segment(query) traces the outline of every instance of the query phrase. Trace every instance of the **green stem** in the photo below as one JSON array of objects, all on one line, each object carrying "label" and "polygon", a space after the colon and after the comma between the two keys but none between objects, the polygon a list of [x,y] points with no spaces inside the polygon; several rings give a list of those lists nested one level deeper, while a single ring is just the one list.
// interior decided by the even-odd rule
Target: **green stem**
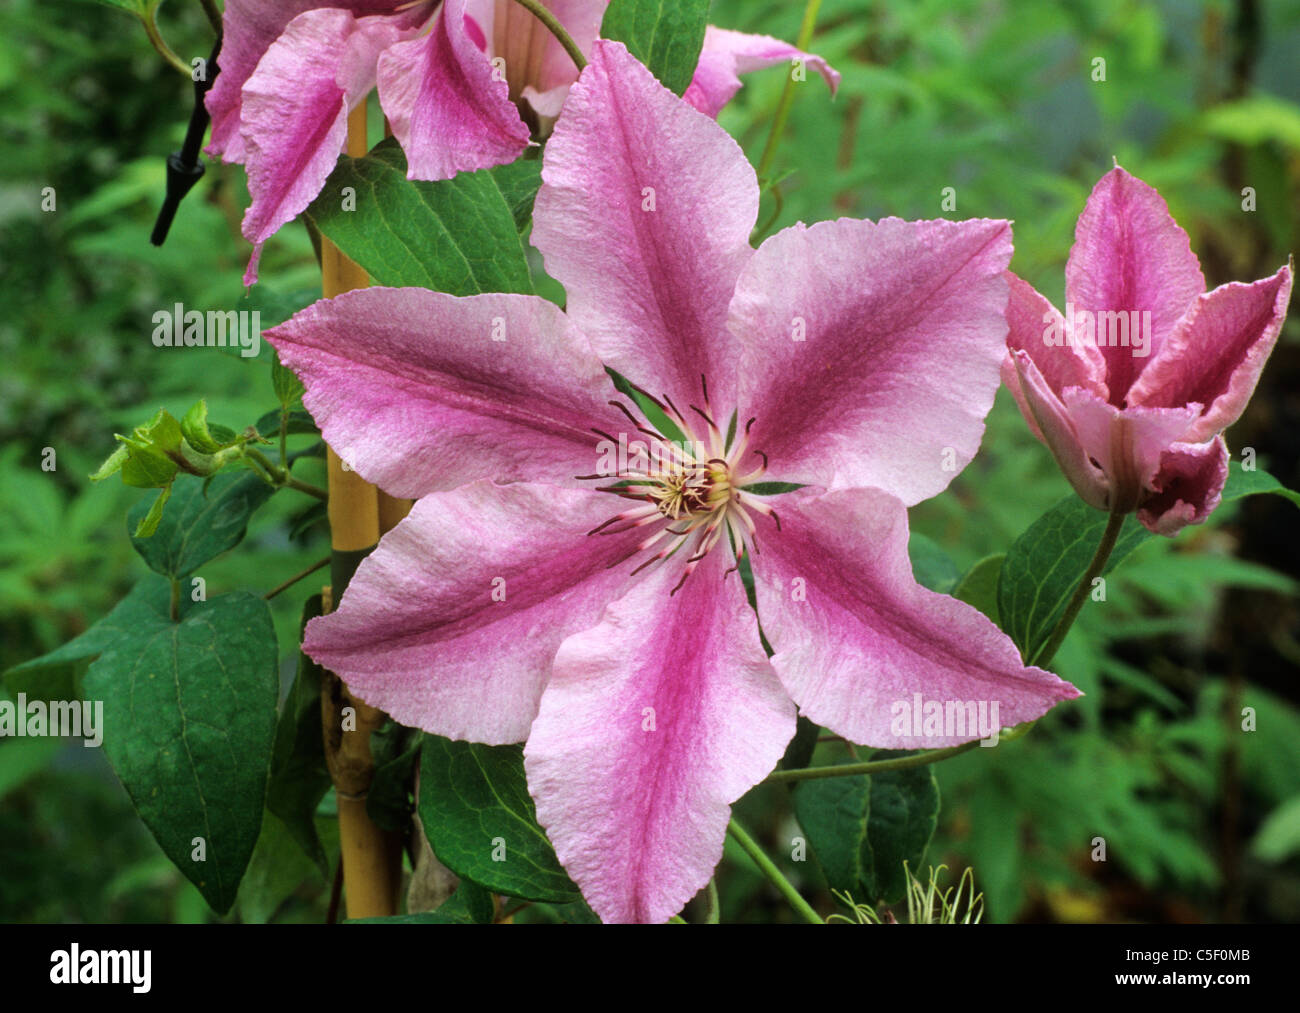
[{"label": "green stem", "polygon": [[904,757],[842,765],[775,771],[766,778],[764,783],[773,783],[877,773],[923,766],[958,755],[978,746],[979,740],[956,746],[924,752]]},{"label": "green stem", "polygon": [[282,406],[280,415],[279,438],[280,464],[280,468],[288,469],[287,458],[287,438],[288,408]]},{"label": "green stem", "polygon": [[270,478],[271,483],[280,486],[286,487],[328,502],[328,494],[326,490],[294,478],[287,469],[282,469],[278,467],[259,451],[252,447],[244,447],[244,453],[247,458],[263,469]]},{"label": "green stem", "polygon": [[824,924],[823,920],[799,893],[752,838],[733,818],[728,824],[728,831],[739,845],[785,898],[806,921],[813,924]]},{"label": "green stem", "polygon": [[304,578],[328,565],[331,561],[332,556],[326,556],[311,566],[299,573],[291,577],[264,595],[264,600],[270,600]]},{"label": "green stem", "polygon": [[170,590],[169,611],[170,619],[174,623],[179,621],[179,607],[180,585],[179,578],[172,578],[170,582]]},{"label": "green stem", "polygon": [[[766,178],[786,123],[792,103],[794,79],[791,74],[787,79],[773,122],[772,127],[757,169],[757,175],[761,181]],[[806,52],[809,47],[822,0],[808,0],[796,43],[796,48]]]},{"label": "green stem", "polygon": [[718,892],[715,879],[710,879],[707,889],[706,898],[706,906],[704,914],[703,923],[708,924],[720,924],[720,905]]},{"label": "green stem", "polygon": [[576,43],[553,14],[537,0],[515,0],[518,4],[526,9],[543,24],[560,43],[572,60],[580,73],[586,67],[587,62],[580,49]]},{"label": "green stem", "polygon": [[141,22],[150,41],[157,52],[170,64],[188,79],[192,79],[192,71],[173,51],[162,37],[155,20],[155,14],[153,10],[140,16]]},{"label": "green stem", "polygon": [[1112,513],[1090,564],[1069,602],[1066,609],[1046,644],[1036,654],[1030,663],[1040,667],[1049,664],[1064,640],[1091,591],[1093,580],[1101,575],[1118,539],[1127,514]]}]

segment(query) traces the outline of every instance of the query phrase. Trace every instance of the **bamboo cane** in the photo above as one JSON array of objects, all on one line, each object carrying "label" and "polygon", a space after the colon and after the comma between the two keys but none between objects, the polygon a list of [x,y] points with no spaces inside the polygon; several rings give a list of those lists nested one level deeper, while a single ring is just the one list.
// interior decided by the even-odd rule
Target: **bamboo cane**
[{"label": "bamboo cane", "polygon": [[[382,830],[367,816],[366,799],[375,771],[370,745],[371,734],[383,724],[384,714],[354,698],[339,678],[332,676],[322,685],[322,718],[326,760],[337,794],[344,891],[348,918],[379,917],[396,914],[401,875],[401,836]],[[354,472],[347,469],[332,448],[327,450],[329,517],[332,550],[331,586],[325,592],[325,611],[330,610],[341,594],[361,558],[377,543],[380,533],[380,492]],[[327,238],[321,237],[322,293],[327,298],[370,284],[365,271],[339,251]],[[366,107],[364,102],[348,116],[347,153],[357,158],[367,153]]]}]

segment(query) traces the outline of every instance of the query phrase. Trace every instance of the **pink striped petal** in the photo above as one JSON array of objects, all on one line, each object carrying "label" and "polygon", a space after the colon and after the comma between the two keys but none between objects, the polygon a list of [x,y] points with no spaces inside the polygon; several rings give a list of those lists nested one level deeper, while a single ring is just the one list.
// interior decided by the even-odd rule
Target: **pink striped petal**
[{"label": "pink striped petal", "polygon": [[1179,532],[1184,526],[1203,522],[1221,501],[1221,495],[1228,476],[1228,451],[1223,438],[1219,436],[1204,445],[1178,443],[1173,445],[1162,455],[1159,470],[1150,484],[1152,493],[1137,513],[1140,522],[1155,533],[1171,537]]},{"label": "pink striped petal", "polygon": [[1105,502],[1093,505],[1110,511],[1127,512],[1135,508],[1152,482],[1161,464],[1161,457],[1169,447],[1183,437],[1200,411],[1199,405],[1170,408],[1132,407],[1121,411],[1090,392],[1073,387],[1064,392],[1062,399],[1083,450],[1105,474],[1106,488]]},{"label": "pink striped petal", "polygon": [[297,15],[323,6],[320,0],[226,0],[222,17],[222,44],[217,63],[219,72],[205,100],[212,122],[208,153],[230,162],[242,163],[244,159],[244,144],[240,133],[241,89],[267,50]]},{"label": "pink striped petal", "polygon": [[406,152],[409,179],[434,180],[449,178],[459,172],[485,168],[513,161],[529,144],[529,132],[509,98],[507,82],[496,75],[474,27],[466,27],[466,0],[445,0],[430,34],[392,46],[380,57],[378,72],[379,99],[393,132]]},{"label": "pink striped petal", "polygon": [[[983,705],[988,726],[1003,727],[1038,718],[1057,703],[1078,696],[1077,690],[1051,673],[1023,665],[1013,642],[979,611],[957,600],[925,589],[914,581],[907,554],[908,528],[904,504],[880,490],[860,488],[813,494],[801,490],[772,500],[782,521],[782,534],[769,538],[752,558],[760,624],[775,653],[771,661],[787,690],[807,717],[857,743],[902,748],[950,746],[984,736],[986,730],[954,722],[959,705],[963,716]],[[924,713],[926,701],[953,711],[954,723],[929,729],[901,718],[919,710]]]},{"label": "pink striped petal", "polygon": [[521,483],[504,486],[480,482],[420,498],[410,513],[358,567],[337,611],[312,621],[307,628],[303,651],[339,675],[361,699],[391,714],[399,722],[452,738],[497,744],[522,741],[528,734],[557,649],[565,638],[598,622],[604,607],[627,588],[630,567],[618,565],[634,554],[642,532],[586,535],[617,511],[614,498],[597,492]]},{"label": "pink striped petal", "polygon": [[709,26],[706,30],[702,51],[694,76],[683,97],[700,111],[716,119],[719,110],[729,102],[742,85],[738,75],[766,68],[780,63],[789,64],[796,59],[820,73],[834,95],[839,87],[840,75],[820,56],[803,52],[791,45],[770,36],[745,33]]},{"label": "pink striped petal", "polygon": [[[1081,498],[1095,508],[1106,509],[1109,501],[1109,483],[1104,472],[1089,456],[1082,445],[1074,424],[1062,401],[1051,389],[1025,350],[1011,352],[1011,379],[1006,381],[1021,404],[1021,409],[1035,434],[1051,451],[1066,478]],[[1096,401],[1102,401],[1093,393],[1085,392]]]},{"label": "pink striped petal", "polygon": [[[1067,387],[1076,386],[1090,390],[1102,397],[1106,397],[1105,376],[1105,360],[1095,345],[1075,345],[1070,341],[1066,321],[1051,303],[1024,280],[1009,271],[1010,294],[1006,313],[1009,329],[1007,344],[1009,350],[1023,350],[1033,362],[1050,389],[1058,394]],[[1039,435],[1017,388],[1007,382],[1035,435]],[[1014,367],[1009,353],[1003,372],[1004,382]]]},{"label": "pink striped petal", "polygon": [[375,286],[317,302],[265,335],[306,385],[304,404],[321,427],[325,439],[358,474],[396,497],[417,497],[488,476],[503,481],[525,479],[563,484],[598,471],[597,426],[619,427],[622,417],[607,403],[614,389],[583,338],[553,304],[530,295],[492,294],[458,297],[416,288],[388,289]]},{"label": "pink striped petal", "polygon": [[369,14],[386,14],[404,32],[415,32],[428,14],[431,5],[426,3],[395,14],[396,0],[248,0],[226,0],[222,19],[223,37],[218,62],[219,73],[204,101],[213,120],[208,152],[228,162],[242,163],[246,155],[240,129],[242,88],[266,52],[293,19],[306,11],[327,8],[347,10],[359,17]]},{"label": "pink striped petal", "polygon": [[700,377],[705,374],[719,414],[729,414],[735,382],[734,343],[726,331],[726,309],[739,272],[752,253],[747,241],[757,216],[758,190],[755,176],[738,145],[721,128],[667,90],[617,42],[596,41],[588,66],[572,89],[547,149],[534,215],[533,242],[544,256],[547,271],[567,288],[567,311],[605,363],[656,396],[663,393],[687,401],[700,397]]},{"label": "pink striped petal", "polygon": [[998,385],[1007,334],[1005,269],[1011,253],[1011,231],[1006,221],[863,221],[842,219],[784,230],[761,245],[742,274],[731,306],[729,325],[743,356],[740,405],[743,414],[757,416],[750,445],[768,455],[772,479],[818,485],[862,485],[885,489],[911,505],[940,492],[976,453]]},{"label": "pink striped petal", "polygon": [[357,18],[342,9],[311,10],[296,17],[268,50],[243,88],[241,128],[245,146],[251,203],[243,219],[242,233],[256,248],[243,280],[246,286],[255,283],[262,244],[282,226],[296,217],[319,193],[337,161],[346,137],[348,111],[374,86],[375,64],[381,51],[401,36],[399,26],[392,18]]},{"label": "pink striped petal", "polygon": [[1195,402],[1205,406],[1204,413],[1182,438],[1190,444],[1206,440],[1240,418],[1284,323],[1292,286],[1292,271],[1286,265],[1273,276],[1250,284],[1232,282],[1199,297],[1143,372],[1129,394],[1129,404],[1174,407]]},{"label": "pink striped petal", "polygon": [[662,566],[607,609],[600,624],[569,637],[560,648],[525,749],[526,771],[539,818],[561,861],[593,909],[606,922],[664,922],[706,884],[721,857],[731,804],[775,767],[795,729],[795,711],[760,647],[757,625],[737,574],[724,579],[724,554],[713,551],[671,598],[681,567]]},{"label": "pink striped petal", "polygon": [[[1206,290],[1197,257],[1191,252],[1187,236],[1170,215],[1166,203],[1155,189],[1116,166],[1096,184],[1078,221],[1075,241],[1066,269],[1066,295],[1069,308],[1093,313],[1147,311],[1151,313],[1151,355],[1157,355],[1164,341],[1192,302]],[[1100,349],[1108,365],[1107,384],[1111,403],[1121,407],[1147,359],[1135,357],[1131,348],[1108,344]]]}]

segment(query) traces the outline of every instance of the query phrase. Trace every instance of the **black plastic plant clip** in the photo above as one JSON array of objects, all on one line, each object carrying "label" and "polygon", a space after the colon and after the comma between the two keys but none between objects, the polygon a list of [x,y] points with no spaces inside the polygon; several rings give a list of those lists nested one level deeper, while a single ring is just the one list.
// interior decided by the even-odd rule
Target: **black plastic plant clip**
[{"label": "black plastic plant clip", "polygon": [[218,34],[202,79],[194,81],[195,103],[181,151],[172,152],[167,158],[166,191],[164,200],[150,238],[153,245],[160,246],[164,243],[181,201],[205,172],[205,166],[200,157],[200,150],[210,120],[204,99],[217,74],[217,60],[223,38]]}]

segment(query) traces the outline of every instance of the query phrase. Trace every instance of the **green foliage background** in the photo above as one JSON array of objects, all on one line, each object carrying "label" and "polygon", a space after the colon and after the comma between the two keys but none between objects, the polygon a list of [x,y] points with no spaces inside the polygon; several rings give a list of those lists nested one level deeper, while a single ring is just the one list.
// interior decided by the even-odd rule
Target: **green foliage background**
[{"label": "green foliage background", "polygon": [[[1072,227],[1090,187],[1115,160],[1163,191],[1213,284],[1272,273],[1300,239],[1300,1],[1185,2],[1002,0],[825,0],[814,47],[844,74],[835,103],[815,74],[797,87],[794,110],[773,166],[782,200],[763,199],[778,226],[839,216],[938,218],[945,187],[955,189],[957,217],[1006,217],[1015,220],[1015,269],[1060,305]],[[191,104],[191,86],[158,58],[132,20],[93,2],[9,0],[0,11],[0,292],[0,671],[59,646],[105,614],[147,570],[127,541],[125,514],[141,493],[85,478],[113,447],[112,437],[164,407],[178,417],[202,394],[214,419],[242,428],[276,405],[269,371],[213,349],[156,349],[149,340],[152,313],[178,302],[200,308],[236,305],[247,249],[237,232],[246,197],[241,168],[211,165],[159,251],[147,239],[163,190],[163,158],[179,145]],[[993,921],[1293,921],[1300,917],[1300,618],[1295,506],[1264,496],[1222,509],[1209,526],[1146,544],[1113,575],[1106,607],[1087,610],[1053,666],[1087,693],[1005,748],[974,751],[936,766],[943,806],[928,862],[973,866]],[[0,918],[6,921],[205,920],[214,917],[143,827],[100,751],[48,740],[0,741]],[[945,495],[912,511],[913,528],[942,545],[961,571],[1007,546],[1069,488],[1002,392],[978,458]],[[1300,351],[1294,312],[1248,413],[1228,435],[1291,488],[1300,487]],[[329,885],[279,822],[269,818],[230,920],[321,920]],[[319,524],[288,536],[296,507],[277,498],[256,515],[244,546],[204,567],[209,596],[239,588],[267,590],[328,551]],[[255,300],[267,325],[320,294],[307,232],[292,225],[269,244]],[[834,906],[814,863],[789,861],[798,827],[787,788],[767,785],[745,798],[737,813],[821,911]],[[757,164],[786,77],[777,69],[753,75],[720,119]],[[790,917],[731,841],[718,879],[725,920],[771,921]],[[795,39],[803,5],[786,0],[713,0],[712,24]],[[161,8],[162,29],[180,55],[207,55],[211,36],[198,4],[171,0]],[[301,602],[288,594],[272,601],[287,683]],[[331,863],[337,847],[327,797],[316,822]],[[824,743],[817,762],[843,761],[843,746]],[[1256,708],[1257,731],[1239,730],[1244,706]],[[1090,861],[1094,837],[1106,838],[1107,862]],[[57,211],[41,212],[42,188],[54,187]],[[1241,210],[1245,186],[1255,188],[1257,211]],[[44,448],[55,448],[57,470],[41,470]],[[1094,59],[1105,59],[1105,81],[1092,80]],[[520,919],[557,916],[538,904]]]}]

